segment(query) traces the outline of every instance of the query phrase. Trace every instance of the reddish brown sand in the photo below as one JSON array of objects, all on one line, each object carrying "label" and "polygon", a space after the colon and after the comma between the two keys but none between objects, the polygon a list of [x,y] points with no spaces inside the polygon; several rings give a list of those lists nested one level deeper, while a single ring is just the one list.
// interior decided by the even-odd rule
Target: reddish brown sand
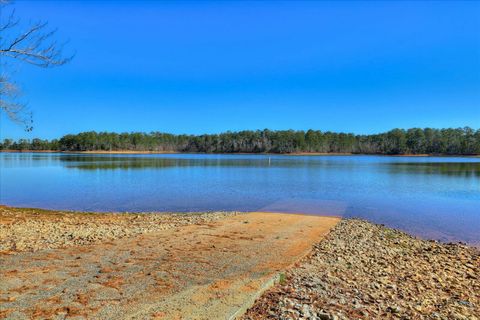
[{"label": "reddish brown sand", "polygon": [[339,218],[286,214],[264,213],[251,213],[244,215],[232,216],[209,223],[202,223],[89,245],[11,254],[0,255],[0,318],[50,319],[64,316],[93,319],[227,319],[252,302],[254,298],[274,277],[310,252],[312,246],[338,222]]}]

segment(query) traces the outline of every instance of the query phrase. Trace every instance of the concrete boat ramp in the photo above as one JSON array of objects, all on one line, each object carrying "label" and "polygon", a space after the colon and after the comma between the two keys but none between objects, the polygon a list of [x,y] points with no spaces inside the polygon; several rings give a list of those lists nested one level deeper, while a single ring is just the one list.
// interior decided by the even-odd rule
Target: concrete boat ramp
[{"label": "concrete boat ramp", "polygon": [[225,218],[209,223],[190,225],[143,235],[90,245],[0,256],[0,292],[8,294],[8,301],[0,301],[0,318],[16,319],[233,319],[243,313],[263,291],[273,284],[281,272],[309,253],[313,244],[317,242],[338,222],[338,218],[303,215],[254,212]]}]

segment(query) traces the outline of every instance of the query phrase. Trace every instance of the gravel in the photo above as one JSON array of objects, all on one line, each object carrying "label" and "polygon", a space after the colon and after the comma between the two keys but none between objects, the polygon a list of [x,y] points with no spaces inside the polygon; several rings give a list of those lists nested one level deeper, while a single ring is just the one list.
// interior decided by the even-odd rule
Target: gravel
[{"label": "gravel", "polygon": [[461,244],[443,244],[433,241],[419,240],[397,230],[355,219],[348,219],[340,222],[323,241],[315,246],[312,253],[281,277],[283,281],[262,295],[243,317],[244,320],[268,319],[441,319],[480,319],[480,254],[478,249]]},{"label": "gravel", "polygon": [[206,223],[222,218],[241,214],[237,212],[180,213],[142,213],[138,214],[126,213],[90,213],[63,211],[53,211],[38,209],[16,208],[2,206],[0,210],[0,253],[14,254],[20,252],[34,252],[39,250],[73,246],[79,246],[108,241],[169,229],[191,224]]},{"label": "gravel", "polygon": [[[325,239],[315,245],[311,254],[302,260],[280,277],[281,281],[261,296],[243,317],[243,320],[272,319],[322,319],[326,320],[357,319],[465,319],[474,320],[480,318],[480,253],[478,249],[461,244],[446,244],[414,238],[403,232],[357,219],[346,219],[338,223]],[[15,254],[21,252],[31,252],[47,249],[74,246],[80,246],[134,236],[191,224],[205,223],[229,216],[241,214],[233,212],[190,213],[186,214],[170,213],[114,214],[88,213],[0,207],[0,253]]]}]

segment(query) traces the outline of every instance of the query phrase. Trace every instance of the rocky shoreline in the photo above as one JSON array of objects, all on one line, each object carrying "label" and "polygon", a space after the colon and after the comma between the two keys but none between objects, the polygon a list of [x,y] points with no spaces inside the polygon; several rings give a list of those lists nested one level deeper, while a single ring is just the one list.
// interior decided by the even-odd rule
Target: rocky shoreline
[{"label": "rocky shoreline", "polygon": [[340,221],[327,237],[315,246],[312,253],[280,277],[280,283],[262,295],[243,317],[243,320],[272,319],[419,319],[480,319],[480,255],[478,249],[459,244],[443,244],[433,241],[418,240],[400,231],[354,219]]},{"label": "rocky shoreline", "polygon": [[[261,296],[241,319],[245,320],[272,319],[420,319],[480,319],[480,253],[478,249],[461,244],[445,244],[417,239],[403,232],[357,219],[344,219],[335,226],[325,238],[314,246],[311,254],[300,261],[292,268],[280,276],[280,282]],[[97,243],[108,243],[116,239],[129,238],[159,231],[195,224],[206,225],[219,219],[242,214],[237,212],[120,214],[112,213],[88,213],[18,208],[0,206],[0,254],[15,255],[22,252],[33,252],[48,249],[87,245]]]},{"label": "rocky shoreline", "polygon": [[242,214],[238,212],[177,213],[91,213],[64,211],[56,211],[37,209],[0,206],[0,253],[9,254],[21,252],[34,252],[39,250],[75,246],[79,246],[108,241],[179,227],[192,224],[207,223],[229,216]]}]

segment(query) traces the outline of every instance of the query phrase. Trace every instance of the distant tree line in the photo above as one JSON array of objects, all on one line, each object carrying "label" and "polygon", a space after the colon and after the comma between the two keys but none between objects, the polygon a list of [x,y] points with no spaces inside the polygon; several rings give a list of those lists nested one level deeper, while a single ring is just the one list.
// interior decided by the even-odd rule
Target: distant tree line
[{"label": "distant tree line", "polygon": [[87,132],[66,135],[59,139],[50,140],[35,139],[31,140],[23,139],[16,141],[5,139],[0,145],[1,150],[26,150],[83,151],[156,151],[218,153],[284,153],[307,152],[332,153],[377,154],[431,154],[464,155],[480,154],[480,129],[476,130],[466,127],[462,128],[434,129],[430,128],[394,129],[385,133],[365,135],[357,135],[349,133],[324,132],[316,130],[300,131],[289,130],[275,131],[267,130],[229,132],[218,134],[190,135],[177,135],[159,132],[143,133],[135,132],[131,133]]}]

